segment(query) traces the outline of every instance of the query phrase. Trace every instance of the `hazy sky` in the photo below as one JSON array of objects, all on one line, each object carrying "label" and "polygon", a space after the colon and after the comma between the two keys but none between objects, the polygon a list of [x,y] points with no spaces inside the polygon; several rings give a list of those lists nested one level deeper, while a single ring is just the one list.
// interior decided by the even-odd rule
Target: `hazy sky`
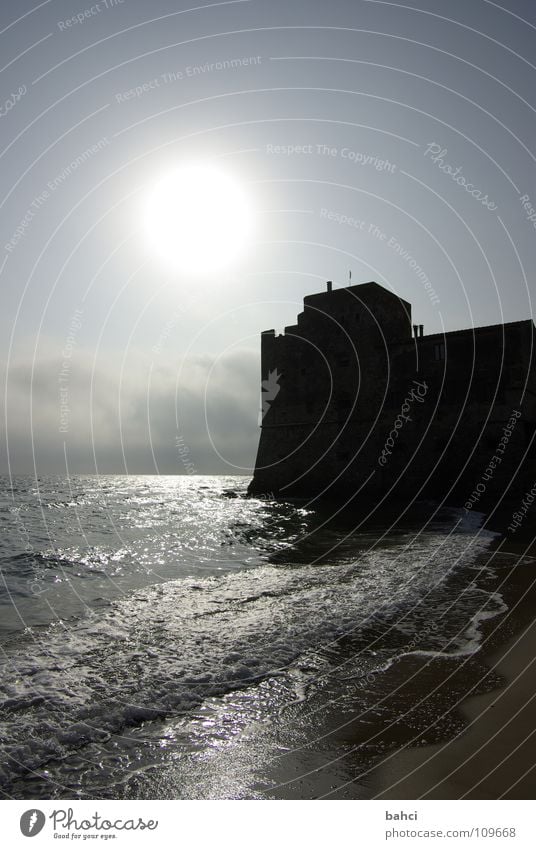
[{"label": "hazy sky", "polygon": [[[258,436],[260,331],[293,323],[305,295],[333,285],[371,280],[387,285],[413,304],[414,319],[430,332],[532,317],[536,256],[536,181],[535,177],[536,5],[528,0],[417,0],[406,4],[376,0],[241,0],[216,3],[127,0],[83,2],[4,0],[0,6],[1,314],[2,363],[6,410],[3,425],[1,471],[32,472],[246,473],[253,463]],[[253,240],[243,257],[224,271],[196,276],[167,268],[149,247],[142,231],[143,200],[149,188],[183,163],[193,161],[215,163],[245,189],[255,213]]]}]

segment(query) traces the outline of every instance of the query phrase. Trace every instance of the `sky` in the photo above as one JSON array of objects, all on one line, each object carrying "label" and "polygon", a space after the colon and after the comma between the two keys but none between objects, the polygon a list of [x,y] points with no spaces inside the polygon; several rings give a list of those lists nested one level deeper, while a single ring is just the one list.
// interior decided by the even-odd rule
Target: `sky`
[{"label": "sky", "polygon": [[[0,6],[0,286],[0,357],[4,400],[0,472],[15,474],[250,474],[259,436],[261,330],[293,324],[307,294],[342,285],[376,280],[412,303],[414,320],[428,333],[530,318],[533,314],[536,220],[535,117],[536,93],[536,6],[529,0],[416,0],[405,3],[376,0],[230,0],[226,2],[114,0],[87,2],[4,0]],[[244,249],[227,265],[218,268],[217,241],[208,229],[195,271],[164,262],[145,232],[147,200],[154,188],[191,163],[220,169],[246,196],[252,227]],[[235,214],[232,205],[224,216],[232,233]]]}]

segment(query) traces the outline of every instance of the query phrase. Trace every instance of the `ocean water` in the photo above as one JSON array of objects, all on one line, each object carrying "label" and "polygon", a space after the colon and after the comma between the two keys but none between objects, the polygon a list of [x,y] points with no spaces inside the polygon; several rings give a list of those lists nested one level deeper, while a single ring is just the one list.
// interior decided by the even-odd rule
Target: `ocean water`
[{"label": "ocean water", "polygon": [[457,511],[444,510],[427,523],[414,518],[394,526],[357,528],[349,515],[335,517],[313,505],[246,498],[247,477],[55,477],[2,479],[0,510],[2,522],[0,608],[0,783],[4,797],[27,798],[73,797],[252,798],[271,794],[263,773],[263,758],[274,762],[283,730],[321,696],[355,698],[355,680],[366,680],[369,703],[384,674],[399,658],[414,654],[455,660],[473,655],[480,645],[482,623],[506,610],[489,554],[495,538]]}]

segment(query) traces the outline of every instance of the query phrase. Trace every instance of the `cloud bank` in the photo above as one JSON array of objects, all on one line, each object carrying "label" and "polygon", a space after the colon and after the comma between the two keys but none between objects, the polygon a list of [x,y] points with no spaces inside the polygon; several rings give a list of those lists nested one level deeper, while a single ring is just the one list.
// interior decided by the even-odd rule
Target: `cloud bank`
[{"label": "cloud bank", "polygon": [[132,351],[124,363],[114,356],[102,357],[95,363],[93,353],[78,349],[69,360],[50,353],[41,356],[33,368],[27,359],[13,362],[8,370],[3,367],[6,390],[6,416],[2,423],[3,439],[2,471],[45,474],[81,473],[182,474],[249,474],[254,463],[258,438],[259,378],[259,359],[255,350],[235,350],[218,357],[211,355],[191,355],[178,364],[155,362],[142,353]]}]

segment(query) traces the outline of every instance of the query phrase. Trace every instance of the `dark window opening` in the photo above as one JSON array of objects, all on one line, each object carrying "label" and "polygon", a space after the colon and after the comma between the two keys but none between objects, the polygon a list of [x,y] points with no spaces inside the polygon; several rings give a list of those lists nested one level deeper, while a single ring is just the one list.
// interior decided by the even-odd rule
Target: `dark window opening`
[{"label": "dark window opening", "polygon": [[443,341],[439,343],[434,344],[434,361],[443,361],[445,358],[445,345]]}]

